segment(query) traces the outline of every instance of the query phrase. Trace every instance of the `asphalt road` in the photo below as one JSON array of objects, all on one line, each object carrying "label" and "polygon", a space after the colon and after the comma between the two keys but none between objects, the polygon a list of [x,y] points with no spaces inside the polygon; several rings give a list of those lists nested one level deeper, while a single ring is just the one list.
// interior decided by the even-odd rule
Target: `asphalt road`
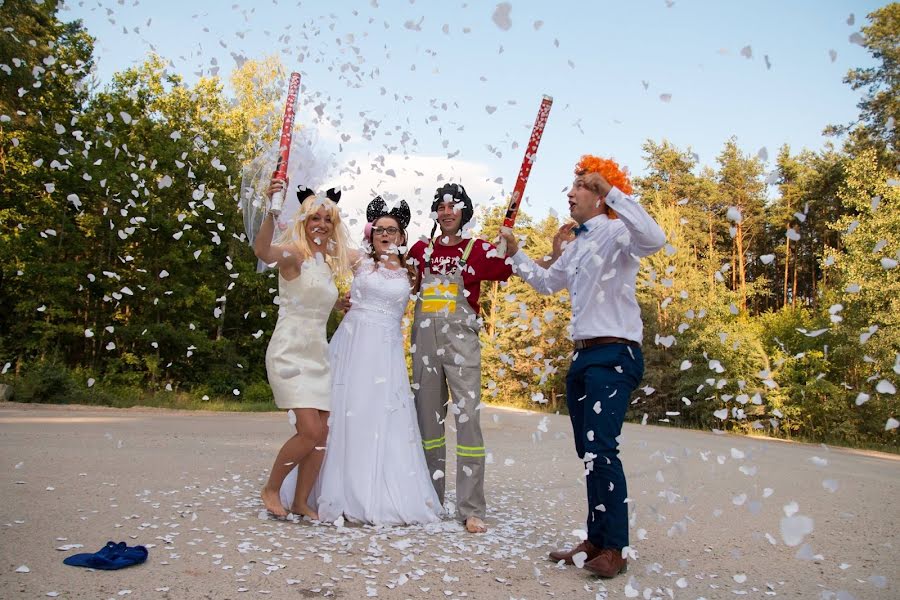
[{"label": "asphalt road", "polygon": [[[147,409],[127,410],[0,403],[0,525],[0,598],[357,598],[582,599],[623,598],[732,599],[738,596],[849,600],[900,598],[900,460],[896,456],[651,426],[626,425],[622,445],[631,502],[631,544],[637,555],[626,575],[602,581],[575,567],[559,567],[545,558],[550,549],[578,541],[573,531],[584,528],[585,503],[581,464],[575,456],[567,417],[485,408],[482,419],[490,453],[487,480],[489,533],[468,535],[451,519],[432,529],[343,527],[261,519],[258,494],[276,450],[291,431],[284,414],[195,413]],[[68,554],[100,549],[109,539],[148,546],[151,558],[143,565],[118,571],[92,571],[62,565]]]}]

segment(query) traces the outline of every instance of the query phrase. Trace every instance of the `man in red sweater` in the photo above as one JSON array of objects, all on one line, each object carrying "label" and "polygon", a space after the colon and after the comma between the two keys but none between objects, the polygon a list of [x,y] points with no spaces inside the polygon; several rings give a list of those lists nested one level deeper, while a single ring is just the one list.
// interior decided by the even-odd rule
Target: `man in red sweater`
[{"label": "man in red sweater", "polygon": [[[462,237],[462,228],[474,214],[472,202],[461,185],[447,184],[437,189],[431,211],[437,222],[428,241],[420,240],[410,249],[409,260],[418,270],[418,295],[412,332],[414,393],[417,412],[426,458],[435,488],[443,504],[445,487],[446,446],[444,424],[448,405],[457,420],[457,469],[456,486],[458,515],[470,533],[484,533],[487,529],[484,520],[486,508],[484,489],[485,447],[480,425],[481,361],[479,303],[481,281],[506,281],[513,270],[490,243],[480,239]],[[434,240],[434,232],[439,226],[441,234]]]}]

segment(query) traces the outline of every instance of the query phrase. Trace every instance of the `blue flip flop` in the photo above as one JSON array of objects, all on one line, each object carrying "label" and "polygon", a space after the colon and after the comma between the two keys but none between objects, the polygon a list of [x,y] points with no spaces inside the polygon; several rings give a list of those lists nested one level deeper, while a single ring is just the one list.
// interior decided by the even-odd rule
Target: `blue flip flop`
[{"label": "blue flip flop", "polygon": [[146,547],[140,546],[128,547],[125,542],[116,543],[109,541],[104,548],[95,553],[81,553],[70,556],[63,560],[65,565],[104,570],[115,570],[140,564],[146,561],[148,554]]}]

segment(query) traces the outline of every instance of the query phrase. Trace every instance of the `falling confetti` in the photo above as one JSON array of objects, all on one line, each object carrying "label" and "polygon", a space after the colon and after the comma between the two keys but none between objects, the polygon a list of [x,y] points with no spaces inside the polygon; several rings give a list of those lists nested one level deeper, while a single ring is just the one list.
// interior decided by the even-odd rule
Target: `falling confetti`
[{"label": "falling confetti", "polygon": [[499,29],[506,31],[512,27],[512,22],[510,16],[512,9],[512,5],[507,2],[496,4],[495,10],[492,16],[492,19]]}]

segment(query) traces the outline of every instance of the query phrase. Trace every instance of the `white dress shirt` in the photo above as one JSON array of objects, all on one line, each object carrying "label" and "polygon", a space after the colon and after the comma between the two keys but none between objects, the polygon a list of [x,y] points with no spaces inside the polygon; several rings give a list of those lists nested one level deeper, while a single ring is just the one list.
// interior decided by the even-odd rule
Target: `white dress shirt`
[{"label": "white dress shirt", "polygon": [[571,331],[573,340],[610,336],[641,342],[643,328],[635,293],[636,279],[640,265],[639,259],[657,252],[666,242],[665,234],[649,214],[631,197],[613,187],[606,198],[606,204],[616,212],[618,219],[610,219],[604,214],[593,217],[583,224],[588,228],[566,246],[558,260],[547,269],[541,268],[521,250],[511,257],[516,272],[537,291],[544,294],[552,294],[566,287],[570,291],[572,308]]}]

